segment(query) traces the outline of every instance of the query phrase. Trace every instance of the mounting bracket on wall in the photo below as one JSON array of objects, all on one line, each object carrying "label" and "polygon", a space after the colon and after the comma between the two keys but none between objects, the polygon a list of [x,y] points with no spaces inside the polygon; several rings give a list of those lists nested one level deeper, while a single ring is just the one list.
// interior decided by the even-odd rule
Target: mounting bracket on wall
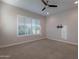
[{"label": "mounting bracket on wall", "polygon": [[62,29],[63,28],[62,24],[59,24],[57,27],[57,29]]}]

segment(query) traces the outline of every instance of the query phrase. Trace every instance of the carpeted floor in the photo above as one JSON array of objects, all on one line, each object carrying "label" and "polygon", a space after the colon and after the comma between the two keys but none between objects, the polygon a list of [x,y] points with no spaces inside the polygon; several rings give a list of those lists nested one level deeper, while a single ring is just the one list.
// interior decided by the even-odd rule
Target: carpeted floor
[{"label": "carpeted floor", "polygon": [[44,40],[40,40],[32,42],[19,45],[11,47],[5,48],[0,49],[0,59],[78,59],[77,56],[78,55],[77,52],[78,54],[77,47],[77,46],[64,43],[51,40],[45,39]]}]

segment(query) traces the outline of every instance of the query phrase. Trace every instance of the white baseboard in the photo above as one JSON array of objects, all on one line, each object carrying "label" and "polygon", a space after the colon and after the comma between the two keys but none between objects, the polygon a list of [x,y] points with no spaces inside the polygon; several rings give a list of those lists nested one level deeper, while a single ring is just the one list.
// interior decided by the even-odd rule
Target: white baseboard
[{"label": "white baseboard", "polygon": [[[46,38],[41,38],[41,39],[29,40],[29,41],[24,41],[25,42],[13,43],[13,44],[8,44],[8,45],[1,45],[0,48],[6,48],[6,47],[15,46],[15,45],[19,45],[24,43],[27,43],[27,42],[37,41],[37,40],[46,39]],[[55,41],[65,42],[65,43],[72,44],[72,45],[79,45],[77,43],[69,42],[68,41],[57,40],[57,39],[50,39],[50,40],[55,40]],[[48,38],[47,38],[48,39]]]},{"label": "white baseboard", "polygon": [[51,39],[49,40],[53,40],[61,42],[67,43],[67,44],[78,45],[78,43],[68,42],[70,41],[66,41],[62,40],[64,41],[55,39]]},{"label": "white baseboard", "polygon": [[44,39],[46,38],[40,38],[42,39],[38,39],[26,41],[22,42],[16,43],[5,45],[1,45],[0,48],[4,48],[12,46],[19,45],[25,43],[34,41]]}]

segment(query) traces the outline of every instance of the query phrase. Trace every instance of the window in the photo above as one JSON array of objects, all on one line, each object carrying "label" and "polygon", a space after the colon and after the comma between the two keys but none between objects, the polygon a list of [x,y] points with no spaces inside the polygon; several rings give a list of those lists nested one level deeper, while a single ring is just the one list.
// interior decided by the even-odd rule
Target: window
[{"label": "window", "polygon": [[25,21],[22,16],[18,16],[18,35],[25,35]]},{"label": "window", "polygon": [[26,36],[31,35],[32,35],[32,31],[30,30],[32,30],[31,23],[31,19],[26,17],[25,20],[25,35],[28,35]]},{"label": "window", "polygon": [[40,26],[40,21],[38,20],[33,19],[32,22],[32,33],[35,34],[40,34],[41,27]]},{"label": "window", "polygon": [[24,36],[24,35],[28,36],[33,35],[37,35],[41,34],[41,31],[40,20],[30,18],[23,16],[18,16],[17,27],[17,32],[19,36]]}]

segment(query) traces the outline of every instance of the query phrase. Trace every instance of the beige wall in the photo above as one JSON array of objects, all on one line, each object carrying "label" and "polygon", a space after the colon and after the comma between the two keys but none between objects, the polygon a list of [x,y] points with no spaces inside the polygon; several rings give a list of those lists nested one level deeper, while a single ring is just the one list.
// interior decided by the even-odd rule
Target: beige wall
[{"label": "beige wall", "polygon": [[[24,10],[20,8],[15,7],[4,3],[0,2],[0,46],[3,46],[11,44],[25,42],[33,40],[37,40],[40,39],[45,38],[45,17],[34,13],[26,10]],[[42,31],[42,35],[32,36],[26,37],[28,36],[21,37],[17,37],[17,15],[21,15],[34,18],[37,19],[39,19],[41,21]]]},{"label": "beige wall", "polygon": [[[74,7],[74,8],[61,12],[58,13],[54,15],[49,15],[51,16],[47,17],[47,23],[46,27],[47,33],[47,37],[50,39],[64,42],[75,44],[77,44],[78,40],[78,29],[77,31],[78,27],[77,24],[78,26],[78,13],[77,15],[78,12],[77,7]],[[59,24],[62,24],[66,26],[67,26],[67,32],[66,30],[67,36],[66,40],[65,38],[62,38],[61,31],[62,30],[59,30],[55,27]]]}]

